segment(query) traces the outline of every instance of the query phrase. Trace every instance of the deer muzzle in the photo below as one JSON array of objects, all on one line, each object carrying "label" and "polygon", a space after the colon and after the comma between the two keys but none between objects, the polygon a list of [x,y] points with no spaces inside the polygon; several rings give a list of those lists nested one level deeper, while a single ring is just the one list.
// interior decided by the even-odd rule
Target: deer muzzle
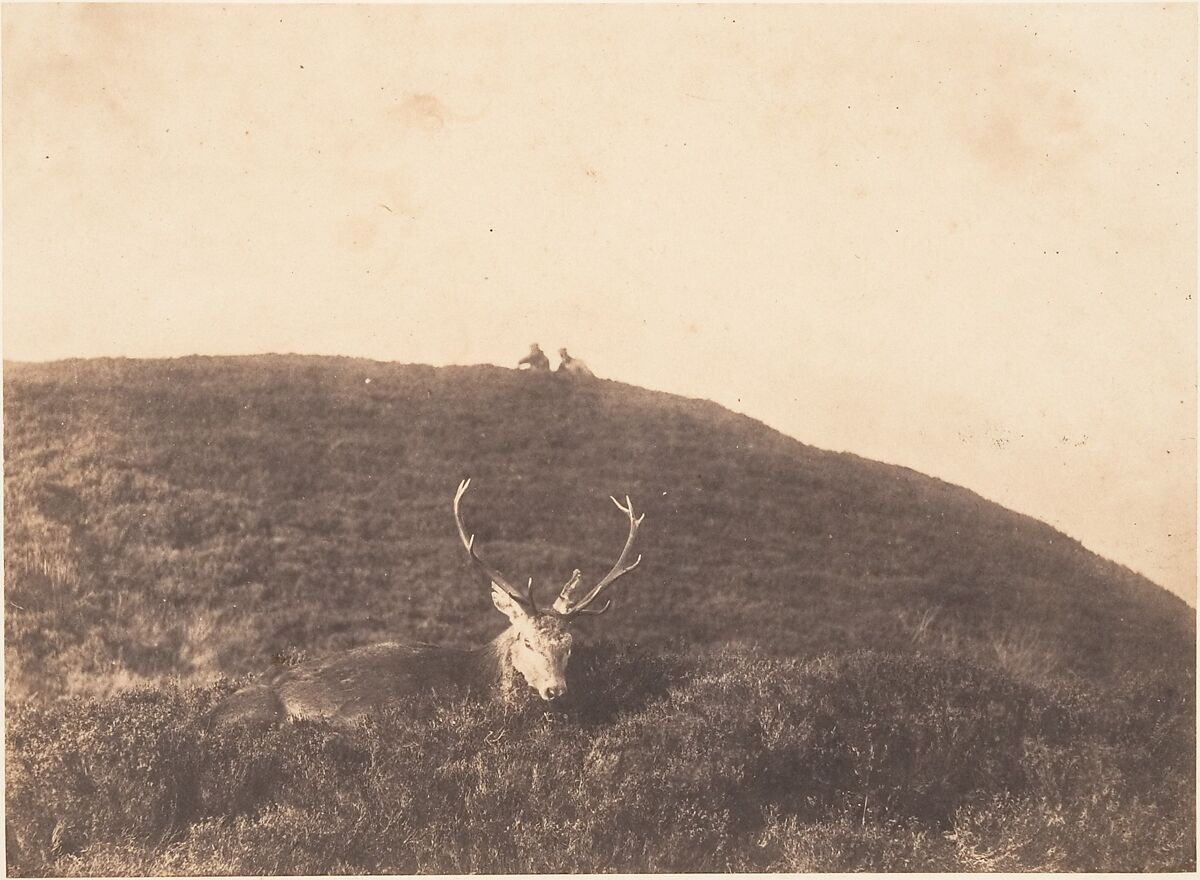
[{"label": "deer muzzle", "polygon": [[551,702],[566,694],[567,689],[564,683],[563,685],[551,685],[539,690],[539,694],[544,701]]}]

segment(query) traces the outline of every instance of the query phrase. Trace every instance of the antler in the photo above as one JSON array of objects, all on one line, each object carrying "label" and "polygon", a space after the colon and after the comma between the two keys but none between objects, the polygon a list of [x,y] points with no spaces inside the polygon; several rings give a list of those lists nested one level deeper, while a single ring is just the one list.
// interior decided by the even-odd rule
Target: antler
[{"label": "antler", "polygon": [[571,592],[577,587],[583,575],[579,569],[574,570],[571,576],[561,589],[558,597],[552,607],[555,610],[561,610],[571,604],[570,596]]},{"label": "antler", "polygon": [[521,605],[531,611],[536,611],[536,605],[533,596],[531,578],[526,592],[519,591],[497,571],[484,562],[474,550],[474,534],[468,537],[460,511],[460,502],[470,485],[470,478],[461,481],[455,496],[453,504],[456,525],[462,542],[472,561],[480,571],[486,575],[494,585],[501,589]]},{"label": "antler", "polygon": [[641,554],[631,564],[625,564],[639,527],[646,514],[635,517],[630,499],[627,494],[625,506],[610,495],[614,504],[629,517],[629,535],[620,556],[607,575],[580,600],[574,601],[570,598],[570,594],[579,582],[581,576],[578,570],[573,573],[572,578],[564,585],[552,608],[563,616],[570,616],[581,613],[596,614],[604,613],[611,606],[611,600],[606,601],[601,608],[593,610],[588,607],[597,599],[600,594],[616,580],[636,567],[641,562]]}]

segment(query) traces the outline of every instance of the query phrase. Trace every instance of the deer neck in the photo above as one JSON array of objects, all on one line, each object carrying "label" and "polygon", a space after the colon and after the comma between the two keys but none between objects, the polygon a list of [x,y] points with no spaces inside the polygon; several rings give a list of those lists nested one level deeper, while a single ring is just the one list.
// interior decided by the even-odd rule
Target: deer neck
[{"label": "deer neck", "polygon": [[487,644],[470,652],[472,656],[472,679],[482,685],[485,690],[497,691],[507,700],[513,698],[517,692],[518,677],[511,660],[511,651],[517,637],[515,629],[509,626]]}]

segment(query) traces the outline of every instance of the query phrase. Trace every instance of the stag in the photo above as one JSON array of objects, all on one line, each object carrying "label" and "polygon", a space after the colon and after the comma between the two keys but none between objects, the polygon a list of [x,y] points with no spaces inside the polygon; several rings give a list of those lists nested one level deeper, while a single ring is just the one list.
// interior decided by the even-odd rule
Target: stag
[{"label": "stag", "polygon": [[611,599],[596,603],[613,582],[639,565],[641,557],[628,561],[643,514],[636,517],[628,495],[624,503],[611,499],[628,518],[628,535],[624,548],[610,571],[586,592],[580,591],[581,571],[575,568],[549,609],[536,605],[531,577],[525,589],[519,589],[478,555],[475,538],[464,525],[460,506],[471,480],[461,481],[452,504],[458,534],[472,565],[489,580],[492,603],[509,621],[508,627],[485,646],[467,650],[443,646],[391,642],[357,648],[267,673],[258,681],[230,695],[215,711],[219,723],[316,718],[351,721],[420,690],[457,690],[479,694],[494,693],[507,703],[517,702],[531,689],[547,703],[561,698],[567,691],[566,669],[572,646],[571,623],[582,615],[599,615],[611,608]]}]

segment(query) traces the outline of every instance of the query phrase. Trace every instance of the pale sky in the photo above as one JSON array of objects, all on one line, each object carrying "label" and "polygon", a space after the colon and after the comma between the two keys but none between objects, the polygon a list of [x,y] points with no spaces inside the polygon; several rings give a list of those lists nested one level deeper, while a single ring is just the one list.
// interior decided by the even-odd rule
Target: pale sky
[{"label": "pale sky", "polygon": [[7,6],[3,8],[4,356],[10,360],[274,352],[340,354],[406,362],[515,364],[535,339],[551,354],[564,344],[606,378],[717,401],[811,444],[914,467],[1048,522],[1195,603],[1196,417],[1196,6],[427,7]]}]

